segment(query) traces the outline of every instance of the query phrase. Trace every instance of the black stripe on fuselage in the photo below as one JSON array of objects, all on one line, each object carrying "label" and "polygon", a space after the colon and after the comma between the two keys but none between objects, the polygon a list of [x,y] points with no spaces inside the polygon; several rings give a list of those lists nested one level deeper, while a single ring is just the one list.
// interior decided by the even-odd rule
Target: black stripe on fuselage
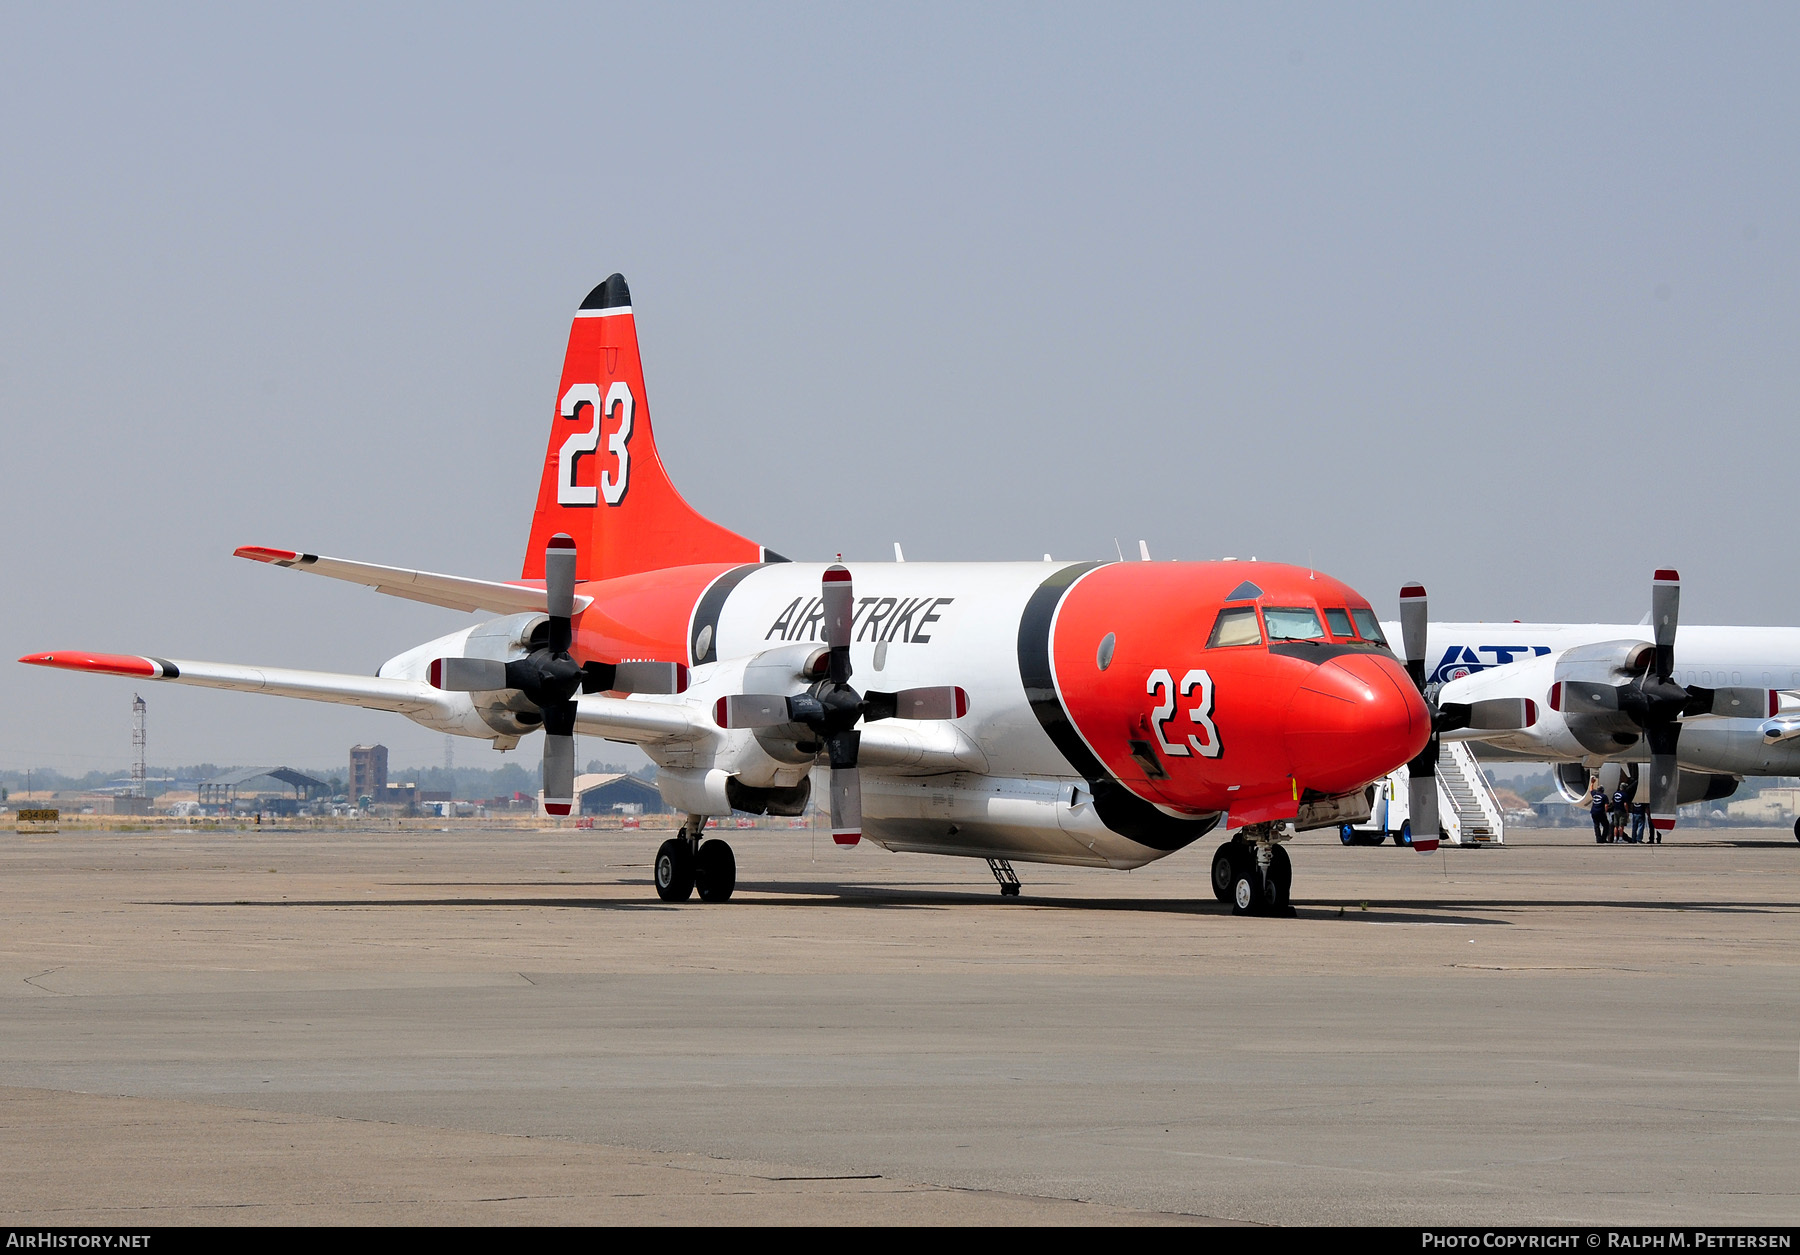
[{"label": "black stripe on fuselage", "polygon": [[1096,561],[1069,566],[1054,573],[1033,592],[1021,617],[1018,641],[1019,666],[1026,697],[1041,726],[1076,772],[1091,782],[1108,777],[1108,772],[1078,734],[1057,692],[1050,657],[1050,633],[1060,601],[1076,580],[1103,564]]},{"label": "black stripe on fuselage", "polygon": [[[705,591],[695,612],[690,628],[689,652],[694,666],[717,661],[718,620],[729,595],[750,574],[760,568],[759,564],[748,564],[731,569],[717,577]],[[705,639],[704,653],[699,647],[703,635]]]},{"label": "black stripe on fuselage", "polygon": [[1175,819],[1131,792],[1110,774],[1078,733],[1059,695],[1051,664],[1051,630],[1062,598],[1077,580],[1104,563],[1091,562],[1072,565],[1053,573],[1033,593],[1021,617],[1017,649],[1021,679],[1029,705],[1048,736],[1076,772],[1089,783],[1098,816],[1108,829],[1146,847],[1167,852],[1182,848],[1210,832],[1218,824],[1218,815],[1190,820]]}]

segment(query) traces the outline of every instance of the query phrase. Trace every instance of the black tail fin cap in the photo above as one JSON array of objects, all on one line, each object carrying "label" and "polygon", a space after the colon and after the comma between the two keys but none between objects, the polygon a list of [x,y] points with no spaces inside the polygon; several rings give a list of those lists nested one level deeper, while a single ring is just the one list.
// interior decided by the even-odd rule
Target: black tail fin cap
[{"label": "black tail fin cap", "polygon": [[628,286],[622,274],[614,273],[591,291],[579,307],[583,310],[619,308],[631,306],[631,298]]}]

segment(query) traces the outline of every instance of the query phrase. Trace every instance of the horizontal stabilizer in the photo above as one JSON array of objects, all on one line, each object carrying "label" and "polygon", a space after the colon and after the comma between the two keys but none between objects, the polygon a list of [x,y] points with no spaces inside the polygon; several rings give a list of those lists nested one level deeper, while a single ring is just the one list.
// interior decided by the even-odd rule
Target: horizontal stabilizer
[{"label": "horizontal stabilizer", "polygon": [[[548,613],[545,590],[527,584],[484,580],[379,565],[259,546],[244,546],[234,550],[234,556],[290,568],[362,585],[386,594],[458,610],[500,613]],[[578,613],[592,602],[590,597],[576,596],[573,605]]]}]

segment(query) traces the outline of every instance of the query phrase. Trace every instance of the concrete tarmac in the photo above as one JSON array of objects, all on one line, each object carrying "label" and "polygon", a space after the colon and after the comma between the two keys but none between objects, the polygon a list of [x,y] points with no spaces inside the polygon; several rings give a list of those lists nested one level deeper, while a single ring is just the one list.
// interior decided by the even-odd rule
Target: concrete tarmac
[{"label": "concrete tarmac", "polygon": [[1506,850],[1348,849],[1312,833],[1292,845],[1298,920],[1233,918],[1206,887],[1211,842],[1129,875],[1020,865],[1026,896],[1003,901],[982,863],[815,846],[810,831],[734,832],[740,889],[730,904],[661,905],[649,882],[653,832],[167,832],[0,837],[0,1223],[979,1223],[1792,1224],[1800,1219],[1800,850],[1789,830],[1688,830],[1661,847],[1598,846],[1577,830],[1516,830]]}]

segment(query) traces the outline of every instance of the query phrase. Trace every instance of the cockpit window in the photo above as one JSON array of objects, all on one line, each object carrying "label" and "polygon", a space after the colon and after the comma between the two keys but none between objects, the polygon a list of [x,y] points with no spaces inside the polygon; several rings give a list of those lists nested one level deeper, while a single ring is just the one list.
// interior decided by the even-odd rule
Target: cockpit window
[{"label": "cockpit window", "polygon": [[1353,609],[1351,613],[1364,640],[1385,646],[1387,643],[1373,611],[1366,609]]},{"label": "cockpit window", "polygon": [[1255,608],[1247,606],[1224,609],[1219,615],[1208,643],[1208,648],[1260,644],[1263,639]]},{"label": "cockpit window", "polygon": [[1312,640],[1324,638],[1325,634],[1315,610],[1306,607],[1288,608],[1265,607],[1263,612],[1270,640]]},{"label": "cockpit window", "polygon": [[1327,622],[1333,636],[1340,639],[1353,639],[1356,635],[1348,612],[1340,608],[1330,608],[1325,611]]}]

